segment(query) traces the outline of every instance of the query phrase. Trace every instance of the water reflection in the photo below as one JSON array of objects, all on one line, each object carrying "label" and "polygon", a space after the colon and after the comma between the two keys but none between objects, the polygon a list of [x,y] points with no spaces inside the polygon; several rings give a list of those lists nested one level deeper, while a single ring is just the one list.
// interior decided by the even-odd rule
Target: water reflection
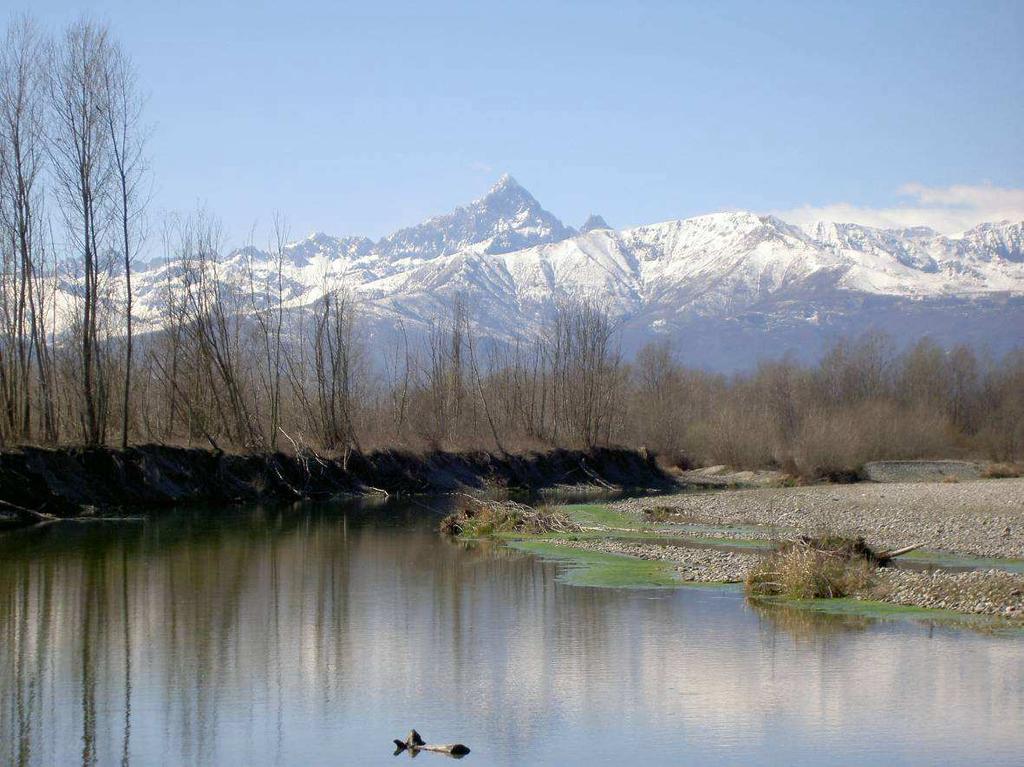
[{"label": "water reflection", "polygon": [[129,526],[95,524],[54,527],[0,538],[0,764],[173,765],[391,763],[390,741],[415,726],[431,740],[466,742],[479,764],[615,764],[638,757],[649,763],[751,764],[958,763],[984,758],[988,764],[1016,764],[1024,739],[1024,642],[904,624],[826,623],[792,615],[759,616],[735,592],[716,590],[633,592],[565,587],[556,582],[554,567],[502,548],[459,545],[434,535],[433,520],[421,508],[389,505],[371,509],[279,509],[178,515]]}]

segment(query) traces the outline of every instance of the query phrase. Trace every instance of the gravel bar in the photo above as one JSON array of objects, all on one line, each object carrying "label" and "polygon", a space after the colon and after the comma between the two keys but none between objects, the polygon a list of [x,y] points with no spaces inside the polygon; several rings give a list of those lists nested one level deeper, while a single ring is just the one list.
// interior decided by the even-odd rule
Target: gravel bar
[{"label": "gravel bar", "polygon": [[[895,568],[880,568],[876,574],[874,584],[858,597],[901,605],[950,610],[965,613],[990,615],[1013,619],[1024,619],[1024,576],[995,570],[964,572],[934,571],[930,572],[908,571]],[[750,568],[762,554],[732,552],[713,549],[663,545],[607,539],[559,540],[550,541],[559,545],[670,563],[681,581],[699,583],[743,582]]]},{"label": "gravel bar", "polygon": [[[875,548],[895,548],[913,544],[966,556],[1024,558],[1024,478],[946,483],[901,482],[693,492],[625,499],[610,504],[613,508],[647,519],[646,510],[659,508],[667,512],[658,516],[662,531],[671,530],[671,522],[678,522],[681,537],[693,532],[692,526],[712,526],[701,530],[702,537],[769,539],[822,531],[863,536]],[[871,587],[857,596],[902,605],[944,609],[1024,620],[1024,575],[997,570],[963,572],[902,570],[898,568],[880,568]],[[682,582],[741,582],[761,554],[613,539],[559,540],[562,545],[671,563]]]},{"label": "gravel bar", "polygon": [[978,556],[1024,558],[1024,478],[946,483],[871,483],[695,492],[625,499],[610,504],[618,510],[640,514],[646,509],[665,506],[683,522],[714,525],[758,525],[762,531],[721,532],[722,537],[770,537],[825,530],[851,535],[862,535],[875,547],[893,548],[920,543],[924,548]]}]

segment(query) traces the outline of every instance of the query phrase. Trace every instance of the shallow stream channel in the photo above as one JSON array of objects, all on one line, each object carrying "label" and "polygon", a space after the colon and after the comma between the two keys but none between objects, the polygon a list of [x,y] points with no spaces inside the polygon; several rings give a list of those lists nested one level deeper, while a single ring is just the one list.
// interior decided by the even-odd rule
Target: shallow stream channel
[{"label": "shallow stream channel", "polygon": [[[424,499],[163,511],[131,521],[64,522],[0,535],[0,765],[395,765],[411,754],[392,755],[392,740],[415,728],[430,742],[467,744],[466,764],[513,765],[1020,765],[1024,746],[1024,636],[916,611],[876,609],[835,599],[831,605],[751,604],[737,585],[677,586],[658,563],[565,548],[543,541],[459,541],[436,533],[449,501]],[[713,540],[718,531],[693,529],[694,545],[744,547],[742,542]],[[417,764],[440,764],[450,757],[421,752]],[[922,565],[975,566],[961,561],[930,562],[919,554]]]}]

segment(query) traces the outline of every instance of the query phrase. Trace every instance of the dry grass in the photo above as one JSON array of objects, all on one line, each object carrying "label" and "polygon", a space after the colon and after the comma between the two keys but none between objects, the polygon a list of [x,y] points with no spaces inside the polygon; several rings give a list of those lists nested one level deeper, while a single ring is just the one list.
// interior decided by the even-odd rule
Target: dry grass
[{"label": "dry grass", "polygon": [[853,539],[836,536],[823,536],[818,538],[804,538],[781,545],[777,551],[765,558],[749,572],[745,583],[747,594],[753,596],[782,596],[801,599],[836,598],[852,595],[870,586],[877,567],[877,554],[860,539]]},{"label": "dry grass", "polygon": [[510,501],[490,501],[462,495],[455,510],[442,519],[439,529],[445,535],[478,538],[486,537],[501,533],[540,534],[551,532],[579,532],[581,528],[566,513],[545,505],[536,508]]},{"label": "dry grass", "polygon": [[1024,468],[1021,464],[1001,463],[995,463],[987,466],[981,473],[982,478],[990,479],[1017,478],[1024,475]]}]

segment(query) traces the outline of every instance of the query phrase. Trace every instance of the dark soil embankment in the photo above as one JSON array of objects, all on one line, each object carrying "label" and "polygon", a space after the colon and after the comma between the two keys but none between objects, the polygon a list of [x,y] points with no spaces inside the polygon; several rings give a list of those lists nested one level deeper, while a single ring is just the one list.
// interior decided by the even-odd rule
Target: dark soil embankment
[{"label": "dark soil embankment", "polygon": [[594,484],[626,489],[656,489],[673,483],[657,466],[652,456],[624,449],[563,450],[503,457],[485,453],[413,453],[387,450],[351,455],[344,466],[341,461],[280,453],[235,455],[205,450],[149,445],[120,450],[104,449],[50,449],[26,448],[0,454],[0,516],[5,503],[58,516],[77,516],[92,507],[100,509],[162,506],[193,503],[312,499],[325,499],[343,493],[357,494],[381,490],[391,493],[443,493],[469,489],[504,488],[534,491],[563,485]]}]

